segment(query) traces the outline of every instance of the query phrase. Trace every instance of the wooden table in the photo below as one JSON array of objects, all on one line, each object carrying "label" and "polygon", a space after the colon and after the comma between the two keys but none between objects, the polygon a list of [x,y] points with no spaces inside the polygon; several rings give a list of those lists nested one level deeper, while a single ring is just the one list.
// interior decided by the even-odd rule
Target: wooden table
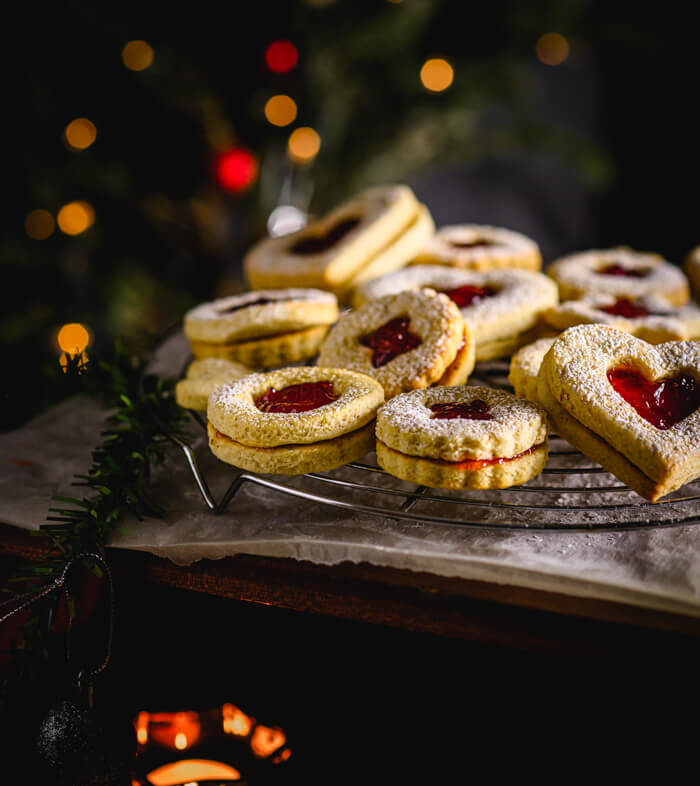
[{"label": "wooden table", "polygon": [[[213,561],[203,560],[185,568],[145,552],[109,549],[116,584],[167,587],[317,615],[321,625],[324,618],[339,618],[448,639],[478,642],[511,650],[553,654],[564,658],[605,660],[621,656],[641,664],[672,655],[691,658],[700,654],[700,619],[604,601],[470,580],[456,579],[418,572],[347,563],[329,567],[296,560],[243,555]],[[0,550],[6,557],[36,560],[44,553],[42,541],[15,527],[0,524]]]}]

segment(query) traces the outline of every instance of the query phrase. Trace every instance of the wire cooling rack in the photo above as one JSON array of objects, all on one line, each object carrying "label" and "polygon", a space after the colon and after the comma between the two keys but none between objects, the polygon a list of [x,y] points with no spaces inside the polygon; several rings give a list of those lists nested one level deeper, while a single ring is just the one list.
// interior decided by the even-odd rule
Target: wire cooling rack
[{"label": "wire cooling rack", "polygon": [[[235,476],[219,501],[214,498],[191,445],[176,439],[206,505],[215,515],[224,513],[242,488],[249,484],[267,489],[271,492],[368,516],[481,529],[548,531],[616,531],[700,524],[700,480],[692,483],[656,503],[647,502],[605,470],[592,462],[557,435],[551,434],[548,464],[541,474],[526,484],[505,489],[485,491],[443,491],[401,481],[382,470],[370,455],[367,463],[353,462],[336,470],[293,477],[269,476],[231,469]],[[478,364],[468,384],[486,385],[512,391],[507,379],[509,364],[503,360]],[[206,430],[206,422],[199,413],[191,411],[192,417]]]}]

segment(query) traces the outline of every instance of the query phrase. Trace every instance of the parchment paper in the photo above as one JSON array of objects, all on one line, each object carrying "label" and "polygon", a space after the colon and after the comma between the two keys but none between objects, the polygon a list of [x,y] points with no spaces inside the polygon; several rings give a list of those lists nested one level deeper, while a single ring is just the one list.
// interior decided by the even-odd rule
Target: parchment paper
[{"label": "parchment paper", "polygon": [[[700,525],[617,532],[546,532],[479,530],[365,515],[290,497],[245,483],[222,515],[209,512],[179,451],[174,449],[166,464],[155,473],[156,491],[166,507],[165,518],[125,522],[124,529],[113,537],[112,546],[147,551],[185,565],[204,558],[215,559],[240,553],[291,558],[327,565],[350,561],[551,591],[581,597],[592,597],[700,617]],[[52,494],[75,494],[81,490],[71,488],[72,477],[90,467],[90,452],[99,441],[104,414],[93,400],[78,396],[43,414],[16,431],[1,435],[0,521],[27,529],[37,529],[45,521]],[[219,500],[238,471],[210,455],[201,428],[193,424],[191,441],[215,499]],[[178,332],[162,345],[151,369],[166,376],[178,375],[187,358],[187,346]],[[696,502],[685,506],[684,515],[700,514]],[[596,496],[576,495],[578,505]],[[311,488],[301,479],[295,480],[298,487]],[[604,514],[591,509],[591,520]],[[629,514],[638,519],[640,510]]]}]

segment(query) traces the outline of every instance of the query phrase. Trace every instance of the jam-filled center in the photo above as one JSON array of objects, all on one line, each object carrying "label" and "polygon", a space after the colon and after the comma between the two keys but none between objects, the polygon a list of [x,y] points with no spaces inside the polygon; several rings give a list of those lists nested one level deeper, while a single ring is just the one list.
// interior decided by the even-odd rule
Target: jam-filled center
[{"label": "jam-filled center", "polygon": [[648,269],[641,269],[629,268],[617,263],[611,263],[609,264],[597,269],[596,273],[600,275],[635,278],[644,278],[648,276],[651,271]]},{"label": "jam-filled center", "polygon": [[331,248],[360,223],[361,219],[357,217],[347,218],[335,224],[326,232],[322,234],[311,235],[302,238],[295,244],[291,247],[290,252],[299,255],[310,255],[320,253]]},{"label": "jam-filled center", "polygon": [[452,402],[435,404],[429,407],[432,412],[431,419],[451,419],[492,420],[493,416],[490,411],[489,405],[484,401],[478,398],[468,402]]},{"label": "jam-filled center", "polygon": [[449,241],[451,246],[458,249],[467,249],[485,247],[492,247],[500,244],[490,240],[481,238],[476,238],[469,241],[454,241],[456,240]]},{"label": "jam-filled center", "polygon": [[278,390],[273,387],[269,388],[263,395],[254,400],[258,409],[264,412],[283,413],[297,413],[312,410],[334,401],[340,397],[334,390],[333,383],[327,380],[294,384]]},{"label": "jam-filled center", "polygon": [[461,308],[476,304],[497,294],[498,290],[492,287],[488,286],[481,287],[467,284],[456,288],[442,291],[446,295]]},{"label": "jam-filled center", "polygon": [[617,393],[635,409],[639,415],[659,429],[666,430],[695,411],[700,405],[700,386],[694,377],[684,374],[655,381],[648,380],[635,369],[628,367],[619,367],[608,370],[607,376],[610,383]]},{"label": "jam-filled center", "polygon": [[619,316],[630,319],[648,316],[651,312],[632,300],[623,297],[616,300],[614,304],[600,307],[599,310],[612,315]]},{"label": "jam-filled center", "polygon": [[373,367],[377,368],[386,364],[399,355],[414,349],[422,343],[422,339],[409,330],[410,318],[406,317],[397,317],[384,324],[374,332],[361,337],[359,342],[364,346],[370,347],[373,351],[372,358]]},{"label": "jam-filled center", "polygon": [[243,303],[232,305],[228,307],[217,308],[217,313],[224,315],[225,314],[229,314],[242,309],[254,306],[264,305],[270,303],[284,302],[286,299],[274,298],[269,298],[261,296],[261,297]]}]

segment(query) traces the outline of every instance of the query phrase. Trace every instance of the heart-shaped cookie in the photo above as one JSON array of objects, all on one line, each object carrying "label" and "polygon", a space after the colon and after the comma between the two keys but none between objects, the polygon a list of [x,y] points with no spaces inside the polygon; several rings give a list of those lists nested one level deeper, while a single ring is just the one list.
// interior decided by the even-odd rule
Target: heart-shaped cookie
[{"label": "heart-shaped cookie", "polygon": [[655,501],[700,475],[700,342],[670,342],[654,346],[614,328],[595,324],[570,327],[556,340],[543,360],[538,379],[538,396],[548,410],[558,431],[587,455],[600,463],[645,497]]}]

